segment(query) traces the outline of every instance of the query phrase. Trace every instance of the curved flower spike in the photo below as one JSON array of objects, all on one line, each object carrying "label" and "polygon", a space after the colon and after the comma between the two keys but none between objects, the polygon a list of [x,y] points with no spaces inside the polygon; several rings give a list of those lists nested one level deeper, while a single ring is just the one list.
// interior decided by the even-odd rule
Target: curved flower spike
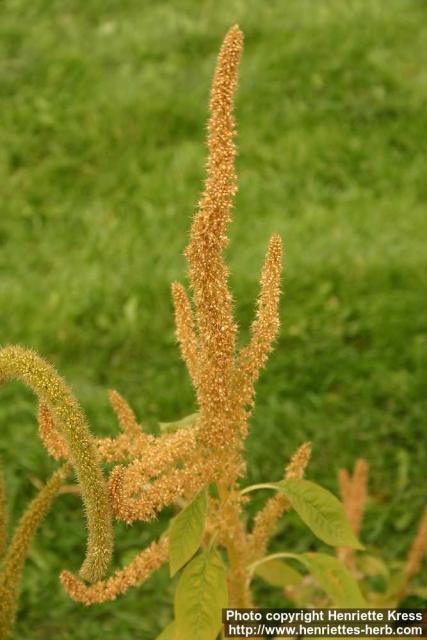
[{"label": "curved flower spike", "polygon": [[113,543],[112,518],[106,485],[98,461],[96,450],[81,408],[66,384],[53,367],[32,351],[18,346],[11,346],[0,349],[0,379],[18,379],[31,388],[41,401],[46,404],[67,445],[70,455],[70,460],[76,471],[82,494],[82,498],[85,505],[88,525],[88,541],[86,558],[80,571],[82,577],[90,581],[95,581],[105,575],[111,560]]},{"label": "curved flower spike", "polygon": [[52,502],[58,493],[66,477],[71,472],[71,465],[67,463],[55,472],[31,503],[23,515],[18,525],[4,560],[0,574],[0,638],[6,638],[14,622],[16,615],[18,591],[24,565],[30,545],[38,527],[49,510]]},{"label": "curved flower spike", "polygon": [[77,579],[74,575],[67,571],[63,571],[61,575],[61,581],[64,588],[73,600],[88,606],[92,604],[113,600],[119,595],[124,593],[130,588],[141,584],[147,580],[153,572],[160,568],[168,560],[169,552],[168,538],[164,536],[157,542],[153,542],[133,559],[125,568],[118,570],[108,579],[91,585],[87,585]]}]

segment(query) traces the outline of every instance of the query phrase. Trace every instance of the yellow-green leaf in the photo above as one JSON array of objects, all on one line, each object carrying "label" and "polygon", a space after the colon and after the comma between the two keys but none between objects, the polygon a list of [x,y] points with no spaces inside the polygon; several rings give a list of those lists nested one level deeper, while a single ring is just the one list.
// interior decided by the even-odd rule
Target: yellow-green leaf
[{"label": "yellow-green leaf", "polygon": [[160,431],[163,433],[173,433],[177,431],[182,428],[188,428],[193,427],[197,420],[199,414],[198,412],[189,415],[179,420],[170,422],[159,422]]},{"label": "yellow-green leaf", "polygon": [[366,607],[367,604],[355,579],[342,563],[335,557],[320,553],[306,553],[298,556],[298,558],[307,568],[311,574],[331,599],[333,604],[337,607],[347,608],[358,607]]},{"label": "yellow-green leaf", "polygon": [[222,609],[227,607],[228,601],[226,573],[220,557],[213,547],[196,556],[184,570],[178,583],[175,596],[175,615],[176,625],[175,640],[215,640],[221,628],[221,617]]},{"label": "yellow-green leaf", "polygon": [[364,549],[353,533],[343,505],[334,495],[327,490],[312,482],[300,479],[292,479],[274,483],[275,487],[287,496],[293,507],[301,518],[317,537],[328,544],[335,546],[343,546],[358,549]]},{"label": "yellow-green leaf", "polygon": [[207,501],[206,492],[203,491],[196,496],[193,501],[174,518],[171,524],[169,535],[170,573],[172,576],[185,564],[190,560],[197,551],[201,542],[204,529],[207,510]]},{"label": "yellow-green leaf", "polygon": [[356,580],[341,562],[336,558],[327,554],[315,553],[296,554],[288,552],[280,552],[263,558],[252,564],[249,568],[257,572],[262,565],[283,558],[288,558],[293,559],[303,564],[320,586],[329,596],[335,606],[344,608],[361,607],[366,607],[367,603],[361,592],[358,584]]},{"label": "yellow-green leaf", "polygon": [[175,622],[173,621],[161,632],[159,636],[157,636],[156,640],[175,640],[176,635],[175,633],[176,629],[175,626]]},{"label": "yellow-green leaf", "polygon": [[257,566],[255,570],[255,574],[263,579],[267,583],[280,588],[285,588],[291,586],[298,586],[302,581],[304,576],[284,562],[273,559]]}]

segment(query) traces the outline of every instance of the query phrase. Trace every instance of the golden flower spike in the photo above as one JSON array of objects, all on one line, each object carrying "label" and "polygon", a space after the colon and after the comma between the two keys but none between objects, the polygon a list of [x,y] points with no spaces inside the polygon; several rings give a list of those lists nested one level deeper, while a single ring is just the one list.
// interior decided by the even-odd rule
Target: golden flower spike
[{"label": "golden flower spike", "polygon": [[177,498],[185,494],[193,495],[205,485],[211,473],[209,460],[205,460],[197,451],[193,452],[190,450],[181,468],[174,463],[164,468],[160,465],[156,466],[156,458],[151,459],[151,470],[149,461],[136,461],[127,467],[119,465],[112,470],[109,481],[109,489],[115,517],[130,524],[136,520],[148,521],[154,518],[161,509],[174,503]]},{"label": "golden flower spike", "polygon": [[[211,92],[208,132],[208,157],[205,187],[193,223],[186,253],[192,300],[179,282],[172,285],[177,340],[196,392],[199,411],[194,429],[180,429],[175,433],[155,438],[151,435],[141,444],[134,429],[135,420],[118,398],[111,398],[124,432],[116,438],[98,440],[98,450],[105,459],[122,463],[114,467],[109,477],[109,491],[115,517],[130,523],[136,520],[150,521],[163,507],[175,503],[182,495],[189,499],[210,482],[216,482],[218,487],[215,515],[210,524],[218,543],[226,547],[230,566],[229,590],[233,606],[251,606],[250,575],[247,567],[252,549],[242,516],[243,499],[236,483],[245,466],[241,453],[254,393],[254,385],[276,338],[279,324],[278,309],[282,252],[281,241],[277,235],[272,237],[262,271],[260,293],[249,344],[239,355],[236,351],[236,327],[232,310],[232,298],[228,283],[228,270],[223,257],[233,201],[236,189],[233,103],[244,36],[236,25],[227,32],[218,57]],[[72,597],[87,604],[114,598],[131,584],[139,583],[167,557],[167,548],[154,545],[142,552],[133,563],[107,580],[88,587],[67,572],[62,575],[63,584]],[[309,455],[309,446],[305,445],[293,459],[286,474],[302,474]],[[286,508],[279,500],[273,503],[276,517]]]},{"label": "golden flower spike", "polygon": [[68,571],[63,571],[61,575],[61,581],[64,588],[73,600],[88,606],[95,603],[100,603],[116,599],[118,595],[123,594],[131,588],[142,584],[158,569],[168,560],[169,552],[167,536],[163,536],[159,542],[153,542],[141,552],[123,569],[117,570],[109,579],[88,585],[78,579]]},{"label": "golden flower spike", "polygon": [[88,525],[88,541],[86,558],[80,571],[83,578],[93,582],[105,575],[111,560],[113,543],[112,518],[106,485],[98,461],[96,450],[85,419],[79,404],[55,369],[32,351],[18,346],[10,346],[0,349],[0,380],[15,379],[20,380],[32,389],[42,403],[47,406],[54,422],[66,442],[73,467],[76,471],[82,494],[82,498],[85,506]]},{"label": "golden flower spike", "polygon": [[427,546],[427,506],[424,510],[423,515],[420,521],[417,532],[410,549],[407,558],[404,570],[406,581],[409,582],[411,578],[417,574],[421,567],[421,565]]},{"label": "golden flower spike", "polygon": [[96,445],[100,458],[107,462],[128,462],[140,456],[145,456],[147,451],[155,441],[155,436],[143,432],[142,428],[138,423],[135,414],[126,401],[116,390],[110,390],[109,395],[110,402],[115,413],[122,431],[119,435],[113,438],[109,437],[99,438],[96,439]]},{"label": "golden flower spike", "polygon": [[279,316],[278,311],[280,295],[280,286],[282,262],[282,243],[279,235],[275,234],[270,241],[261,276],[261,288],[257,306],[257,314],[251,328],[251,339],[248,345],[241,350],[239,357],[239,370],[237,376],[237,386],[241,395],[240,401],[242,406],[253,405],[254,385],[258,378],[261,370],[265,364],[279,330]]},{"label": "golden flower spike", "polygon": [[196,389],[198,385],[198,371],[199,343],[195,328],[194,317],[193,311],[185,289],[180,283],[176,282],[172,284],[172,294],[175,312],[176,337],[180,346],[182,356],[194,385]]},{"label": "golden flower spike", "polygon": [[110,402],[117,417],[120,426],[125,434],[127,434],[130,438],[139,436],[142,434],[142,430],[137,421],[135,414],[126,401],[116,390],[109,390],[109,396]]},{"label": "golden flower spike", "polygon": [[49,454],[56,460],[64,459],[65,460],[69,459],[69,452],[67,444],[65,440],[57,430],[51,413],[48,407],[45,403],[41,402],[39,405],[38,420],[39,430],[39,434]]},{"label": "golden flower spike", "polygon": [[[338,471],[338,479],[342,501],[354,534],[358,536],[361,526],[365,507],[368,495],[367,492],[368,470],[369,471],[368,463],[363,457],[356,460],[352,477],[345,468]],[[346,547],[337,547],[337,554],[338,556],[351,571],[356,572],[354,553],[353,549]]]},{"label": "golden flower spike", "polygon": [[234,93],[237,85],[239,61],[243,46],[243,36],[237,25],[228,32],[221,47],[212,84],[208,128],[208,158],[205,188],[192,224],[189,244],[186,251],[194,311],[183,287],[177,283],[172,286],[178,339],[183,357],[195,386],[200,413],[199,443],[205,446],[208,456],[216,455],[216,476],[222,479],[222,484],[232,485],[245,468],[240,453],[247,430],[248,410],[253,401],[253,387],[271,349],[279,327],[278,310],[282,253],[281,240],[276,234],[271,239],[261,277],[261,290],[249,345],[236,357],[236,325],[233,317],[231,293],[228,284],[228,269],[222,256],[228,241],[227,234],[233,200],[237,187],[234,165],[236,151],[234,143],[235,127],[233,112]]},{"label": "golden flower spike", "polygon": [[21,518],[6,554],[0,574],[0,639],[6,638],[15,620],[17,607],[18,592],[24,565],[30,545],[38,527],[49,510],[52,503],[61,488],[66,477],[71,472],[71,465],[67,463],[54,473],[50,479],[33,500]]},{"label": "golden flower spike", "polygon": [[228,32],[221,47],[212,86],[210,104],[210,116],[208,126],[208,145],[209,153],[204,194],[199,203],[199,208],[192,225],[190,241],[186,252],[198,330],[200,350],[198,358],[197,393],[201,411],[200,420],[201,428],[200,439],[203,444],[215,450],[228,448],[236,437],[234,421],[228,410],[232,402],[236,327],[232,311],[232,299],[228,284],[228,270],[222,254],[227,242],[226,232],[229,223],[233,197],[237,189],[234,170],[235,148],[233,140],[234,136],[233,99],[237,82],[238,68],[244,38],[238,27],[234,26]]},{"label": "golden flower spike", "polygon": [[[279,520],[282,516],[291,506],[287,497],[281,493],[277,493],[273,497],[269,498],[264,507],[255,516],[253,529],[250,539],[252,554],[252,561],[261,557],[265,554],[269,540],[274,534]],[[286,468],[284,476],[285,479],[302,479],[311,456],[311,443],[306,442],[296,451]]]}]

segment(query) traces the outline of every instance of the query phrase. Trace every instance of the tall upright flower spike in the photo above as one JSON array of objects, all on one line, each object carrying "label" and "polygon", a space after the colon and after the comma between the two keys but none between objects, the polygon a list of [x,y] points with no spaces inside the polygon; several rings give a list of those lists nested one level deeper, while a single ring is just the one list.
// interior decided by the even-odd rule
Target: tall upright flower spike
[{"label": "tall upright flower spike", "polygon": [[109,396],[110,402],[117,417],[120,426],[124,433],[131,437],[136,437],[141,436],[142,430],[132,409],[123,397],[115,390],[109,390]]},{"label": "tall upright flower spike", "polygon": [[81,576],[90,581],[94,581],[102,577],[107,570],[111,560],[113,543],[112,526],[112,518],[107,489],[98,461],[97,453],[81,408],[71,392],[54,368],[33,352],[18,346],[11,346],[0,349],[0,379],[18,379],[30,387],[42,403],[46,404],[67,445],[70,455],[70,459],[76,471],[82,494],[82,498],[85,506],[88,525],[88,541],[86,558],[81,569]]},{"label": "tall upright flower spike", "polygon": [[361,458],[356,461],[352,481],[352,508],[349,517],[353,530],[356,536],[360,531],[364,510],[366,505],[367,497],[368,463],[367,460]]},{"label": "tall upright flower spike", "polygon": [[426,507],[419,524],[418,530],[408,554],[404,569],[404,571],[407,582],[414,576],[417,574],[420,569],[427,546],[427,507]]},{"label": "tall upright flower spike", "polygon": [[232,309],[232,298],[228,285],[228,269],[223,258],[223,251],[227,243],[227,231],[234,194],[237,189],[234,167],[235,154],[233,104],[234,94],[237,83],[238,67],[243,45],[243,35],[238,27],[234,26],[229,31],[224,40],[219,54],[211,91],[210,112],[208,127],[208,147],[209,151],[205,189],[192,225],[190,241],[186,253],[189,269],[189,276],[194,298],[199,336],[200,352],[198,362],[198,398],[201,409],[201,442],[215,449],[230,447],[230,441],[233,437],[233,423],[229,411],[231,400],[234,365],[236,329]]},{"label": "tall upright flower spike", "polygon": [[[276,493],[255,516],[253,530],[250,537],[250,541],[252,552],[252,561],[261,557],[265,554],[269,540],[273,536],[279,521],[282,516],[291,506],[289,501],[285,495],[281,493]],[[306,442],[297,450],[286,468],[284,476],[285,479],[302,479],[311,456],[311,443]]]},{"label": "tall upright flower spike", "polygon": [[338,478],[340,489],[341,497],[354,533],[358,535],[361,526],[363,514],[367,498],[368,463],[365,459],[360,458],[356,461],[352,477],[345,469],[341,469],[338,474]]},{"label": "tall upright flower spike", "polygon": [[71,472],[71,466],[67,463],[55,472],[31,503],[21,518],[5,557],[0,575],[0,640],[6,638],[14,622],[16,616],[18,593],[24,565],[32,540],[40,524],[49,510],[52,503],[61,488],[66,477]]},{"label": "tall upright flower spike", "polygon": [[6,550],[7,544],[8,515],[7,503],[6,498],[6,486],[5,482],[4,473],[0,462],[0,562]]},{"label": "tall upright flower spike", "polygon": [[114,600],[121,594],[125,593],[129,588],[141,585],[158,569],[168,560],[169,552],[169,543],[167,537],[163,536],[158,542],[154,542],[141,552],[124,568],[117,571],[107,580],[97,582],[91,585],[87,585],[67,571],[63,571],[61,575],[61,581],[65,590],[76,601],[88,606],[97,603]]},{"label": "tall upright flower spike", "polygon": [[176,282],[172,284],[172,294],[175,312],[176,337],[180,346],[182,356],[194,385],[196,390],[198,385],[197,379],[198,361],[198,339],[195,330],[194,317],[190,302],[184,287],[180,283]]},{"label": "tall upright flower spike", "polygon": [[351,499],[351,482],[350,475],[346,468],[342,468],[344,469],[339,469],[338,474],[338,481],[340,492],[341,498],[344,505],[349,503]]},{"label": "tall upright flower spike", "polygon": [[[352,477],[350,476],[346,469],[341,469],[338,474],[338,479],[341,497],[351,526],[353,531],[356,536],[359,534],[362,522],[365,507],[367,499],[368,462],[364,458],[360,458],[356,461]],[[337,552],[338,556],[350,570],[355,570],[354,551],[347,547],[338,547]]]},{"label": "tall upright flower spike", "polygon": [[249,344],[241,350],[239,357],[238,387],[241,395],[241,402],[243,406],[253,404],[254,384],[258,378],[260,371],[266,363],[267,358],[273,347],[273,343],[277,336],[280,324],[278,311],[280,296],[280,286],[282,262],[282,243],[279,235],[275,234],[271,239],[261,275],[261,286],[260,295],[258,300],[256,317],[251,327],[251,338]]},{"label": "tall upright flower spike", "polygon": [[[196,391],[200,411],[194,428],[155,438],[148,436],[144,444],[129,427],[118,438],[104,438],[97,441],[98,452],[104,459],[124,463],[114,466],[109,479],[109,491],[115,517],[128,522],[153,519],[161,509],[184,495],[189,499],[210,482],[216,482],[218,490],[214,516],[208,524],[218,543],[226,547],[230,568],[229,590],[232,606],[251,606],[249,564],[251,560],[253,537],[248,536],[242,515],[243,499],[236,483],[244,468],[241,450],[254,393],[254,385],[278,332],[278,309],[282,250],[280,238],[276,235],[271,239],[261,276],[261,287],[256,317],[252,325],[250,342],[238,358],[236,351],[236,325],[233,318],[232,299],[228,284],[228,270],[223,258],[234,195],[236,191],[233,103],[243,39],[240,29],[236,26],[227,33],[219,53],[211,91],[208,131],[208,158],[205,188],[194,219],[186,253],[192,297],[191,302],[183,286],[176,282],[172,286],[177,338]],[[87,604],[114,598],[131,584],[140,583],[152,569],[167,558],[167,549],[153,544],[128,566],[107,580],[87,586],[66,571],[62,577],[63,584],[72,597]],[[310,453],[309,445],[304,445],[294,457],[286,471],[286,477],[298,477],[302,475]],[[278,518],[287,506],[279,499],[271,502],[262,517]],[[117,398],[113,402],[117,415],[124,410]]]}]

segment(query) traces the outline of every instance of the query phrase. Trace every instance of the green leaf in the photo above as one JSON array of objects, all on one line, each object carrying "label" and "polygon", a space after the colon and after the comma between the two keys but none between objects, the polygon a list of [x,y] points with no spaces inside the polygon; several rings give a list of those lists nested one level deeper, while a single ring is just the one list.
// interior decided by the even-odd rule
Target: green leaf
[{"label": "green leaf", "polygon": [[279,560],[271,559],[259,565],[255,569],[255,574],[263,579],[267,583],[280,588],[285,588],[291,586],[297,586],[303,581],[303,575],[285,563]]},{"label": "green leaf", "polygon": [[189,428],[193,427],[199,416],[199,412],[188,415],[178,421],[166,422],[160,422],[159,425],[161,433],[174,433],[182,428]]},{"label": "green leaf", "polygon": [[169,538],[170,571],[172,577],[182,566],[188,562],[197,551],[201,543],[204,529],[207,510],[207,501],[206,492],[204,491],[196,496],[192,502],[173,519],[170,527]]},{"label": "green leaf", "polygon": [[197,556],[190,562],[184,570],[178,583],[175,596],[175,608],[176,630],[175,640],[214,640],[221,629],[221,613],[223,608],[227,607],[228,599],[226,573],[220,557],[214,548],[210,548]]},{"label": "green leaf", "polygon": [[161,632],[159,636],[157,636],[156,640],[175,640],[176,634],[175,635],[176,630],[176,626],[174,621],[173,621]]},{"label": "green leaf", "polygon": [[271,483],[254,485],[245,489],[242,494],[256,489],[269,488],[282,492],[287,496],[293,507],[304,522],[320,540],[333,546],[343,546],[358,549],[364,548],[354,535],[343,505],[331,492],[310,481],[299,479],[294,479]]},{"label": "green leaf", "polygon": [[292,558],[303,564],[330,598],[335,606],[344,608],[361,607],[366,607],[367,603],[362,594],[356,580],[341,562],[336,558],[327,554],[317,553],[294,554],[289,552],[280,552],[264,558],[252,564],[249,568],[257,572],[263,564],[282,558]]},{"label": "green leaf", "polygon": [[342,563],[338,559],[326,554],[318,553],[306,553],[299,556],[299,558],[319,584],[331,599],[333,603],[336,607],[348,608],[357,607],[366,607],[367,604],[355,579]]}]

